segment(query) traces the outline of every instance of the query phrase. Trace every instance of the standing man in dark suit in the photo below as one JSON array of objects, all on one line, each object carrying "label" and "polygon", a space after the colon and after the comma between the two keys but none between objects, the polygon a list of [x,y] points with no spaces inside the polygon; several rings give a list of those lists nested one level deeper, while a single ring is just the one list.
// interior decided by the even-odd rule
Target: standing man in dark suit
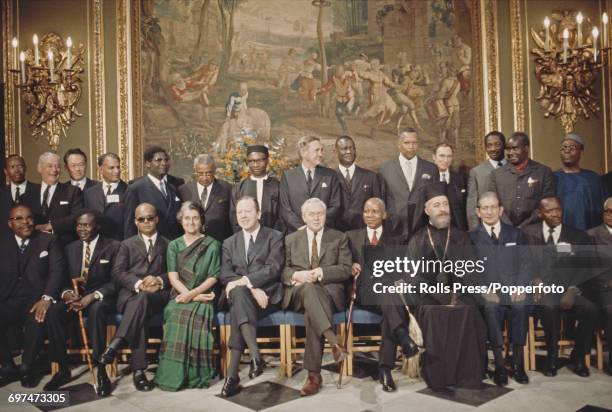
[{"label": "standing man in dark suit", "polygon": [[288,235],[285,240],[285,264],[282,279],[286,288],[283,301],[283,309],[304,313],[306,336],[306,345],[304,357],[304,367],[308,372],[307,380],[300,392],[302,396],[315,395],[320,389],[323,380],[320,374],[324,339],[332,346],[332,353],[335,361],[340,362],[345,358],[346,352],[334,331],[333,314],[338,311],[344,310],[346,301],[345,284],[351,275],[351,257],[347,239],[342,233],[336,230],[325,228],[326,204],[318,198],[312,198],[305,201],[302,207],[302,218],[307,227]]},{"label": "standing man in dark suit", "polygon": [[86,177],[88,160],[86,154],[79,148],[72,148],[65,152],[63,159],[66,170],[69,174],[70,178],[70,184],[77,187],[83,191],[93,186],[97,182]]},{"label": "standing man in dark suit", "polygon": [[460,172],[456,172],[451,169],[453,158],[453,147],[446,143],[440,143],[435,146],[432,157],[435,165],[437,166],[440,177],[440,181],[447,185],[446,192],[450,203],[451,211],[452,224],[463,231],[467,231],[467,224],[465,204],[466,202],[466,182],[465,175]]},{"label": "standing man in dark suit", "polygon": [[468,180],[467,190],[468,192],[466,208],[468,225],[470,230],[474,229],[478,226],[479,222],[476,212],[478,199],[481,194],[489,190],[490,182],[490,175],[493,170],[505,165],[507,161],[504,156],[506,139],[502,132],[496,131],[492,131],[485,136],[484,140],[486,153],[488,158],[484,161],[470,170]]},{"label": "standing man in dark suit", "polygon": [[[494,269],[485,273],[486,283],[498,282],[504,286],[526,285],[530,283],[529,258],[527,254],[527,241],[524,235],[520,230],[501,222],[503,208],[500,204],[497,195],[493,192],[484,192],[479,196],[477,214],[481,222],[476,229],[468,233],[474,245],[478,257],[487,260],[487,267]],[[502,351],[504,342],[502,334],[505,320],[509,321],[510,339],[513,345],[514,379],[521,384],[527,384],[529,380],[524,368],[524,353],[523,349],[526,340],[528,312],[525,304],[525,294],[519,295],[498,294],[483,295],[484,303],[483,307],[484,315],[488,330],[489,341],[493,349],[495,368],[493,379],[498,386],[505,386],[508,382]]]},{"label": "standing man in dark suit", "polygon": [[39,193],[32,211],[35,217],[35,229],[42,232],[56,234],[60,242],[63,246],[76,239],[76,233],[74,227],[74,221],[78,212],[83,209],[83,193],[79,188],[68,183],[60,183],[60,158],[56,153],[46,152],[39,157],[38,168],[42,181]]},{"label": "standing man in dark suit", "polygon": [[[64,280],[65,263],[61,247],[52,235],[34,231],[34,215],[28,206],[21,204],[13,207],[9,212],[8,225],[10,230],[2,232],[0,247],[3,255],[3,263],[0,267],[0,277],[2,284],[0,291],[0,360],[2,366],[0,373],[0,387],[20,378],[22,387],[31,388],[37,386],[39,379],[32,367],[45,337],[45,322],[51,306],[59,297],[59,292]],[[22,362],[19,372],[15,364],[6,337],[8,328],[14,325],[25,326]]]},{"label": "standing man in dark suit", "polygon": [[280,309],[283,296],[283,289],[280,279],[284,261],[284,239],[282,233],[259,224],[261,214],[256,199],[246,195],[237,201],[236,208],[237,220],[242,230],[224,241],[223,246],[220,281],[226,287],[223,296],[230,308],[231,324],[231,333],[228,347],[231,351],[227,377],[221,393],[225,398],[234,395],[240,391],[238,372],[241,356],[245,347],[249,348],[251,360],[248,377],[252,379],[262,374],[265,368],[265,362],[261,357],[256,339],[257,335],[257,320]]},{"label": "standing man in dark suit", "polygon": [[[101,227],[99,214],[92,211],[86,211],[77,216],[76,229],[79,239],[69,244],[65,249],[69,278],[82,280],[82,293],[75,293],[70,282],[66,283],[59,302],[51,307],[47,323],[50,360],[59,363],[59,370],[44,387],[44,391],[54,391],[70,381],[71,376],[67,354],[67,335],[68,325],[75,321],[77,311],[83,311],[87,318],[86,328],[93,353],[94,365],[104,350],[106,339],[106,330],[109,318],[115,311],[116,289],[111,274],[113,265],[120,245],[118,241],[100,236]],[[101,396],[109,396],[111,389],[111,385],[104,365],[98,365],[96,391]]]},{"label": "standing man in dark suit", "polygon": [[382,190],[380,179],[376,173],[360,167],[355,164],[356,156],[356,149],[354,140],[349,136],[341,136],[336,140],[335,147],[335,152],[337,155],[339,164],[336,170],[341,187],[342,203],[342,212],[336,225],[337,230],[345,231],[364,227],[364,222],[362,217],[363,207],[367,199],[374,197],[380,198],[384,197]]},{"label": "standing man in dark suit", "polygon": [[158,218],[155,207],[144,202],[135,209],[135,222],[138,229],[138,234],[124,240],[119,248],[112,271],[112,275],[118,289],[117,310],[123,317],[115,335],[99,360],[104,365],[112,363],[118,352],[127,342],[132,348],[131,364],[133,372],[133,379],[136,389],[140,391],[151,391],[155,384],[145,376],[145,371],[147,367],[146,352],[149,319],[153,316],[161,313],[169,299],[170,284],[167,272],[166,251],[169,241],[157,231]]},{"label": "standing man in dark suit", "polygon": [[400,131],[398,138],[398,147],[400,154],[398,158],[386,161],[379,167],[379,174],[384,182],[384,190],[386,198],[387,211],[391,225],[393,236],[399,236],[406,241],[410,238],[421,220],[420,209],[415,213],[418,194],[421,187],[439,181],[439,176],[437,168],[434,164],[417,156],[418,144],[417,130],[411,128],[407,128]]},{"label": "standing man in dark suit", "polygon": [[260,221],[261,225],[284,232],[282,221],[279,217],[279,188],[280,184],[278,180],[268,175],[267,169],[269,158],[269,152],[267,147],[260,145],[247,146],[247,164],[249,168],[250,175],[234,186],[232,191],[230,209],[230,219],[233,231],[235,233],[241,230],[236,217],[236,204],[239,199],[244,196],[250,196],[257,199],[261,212],[261,216]]},{"label": "standing man in dark suit", "polygon": [[113,153],[108,153],[101,155],[98,159],[98,166],[102,176],[102,181],[96,183],[93,187],[87,188],[84,192],[85,209],[89,210],[93,210],[101,214],[101,219],[100,223],[102,228],[101,234],[105,237],[115,239],[119,241],[123,239],[124,229],[125,205],[125,193],[127,189],[127,184],[121,180],[121,168],[119,156]]},{"label": "standing man in dark suit", "polygon": [[232,189],[232,185],[222,180],[215,178],[216,165],[214,157],[207,154],[200,154],[194,160],[194,170],[195,180],[185,184],[179,188],[180,197],[185,201],[197,202],[201,204],[205,212],[204,225],[204,233],[205,233],[222,242],[232,234],[232,230],[230,222],[230,204]]},{"label": "standing man in dark suit", "polygon": [[[588,297],[602,309],[604,322],[604,331],[607,341],[612,340],[612,268],[608,265],[603,265],[606,270],[589,283],[587,293]],[[603,262],[612,262],[612,196],[604,201],[603,210],[603,224],[589,230],[588,233],[594,240],[599,254]],[[609,360],[605,370],[608,375],[612,375],[612,351],[609,351]]]},{"label": "standing man in dark suit", "polygon": [[137,227],[135,223],[135,209],[139,204],[148,203],[155,207],[158,220],[157,230],[163,237],[172,240],[181,235],[182,231],[176,219],[181,203],[178,193],[174,185],[169,183],[167,177],[170,166],[170,159],[165,149],[158,146],[153,146],[145,149],[144,156],[145,166],[147,174],[139,178],[129,185],[125,193],[124,238],[128,238],[137,234]]},{"label": "standing man in dark suit", "polygon": [[529,137],[524,132],[514,132],[508,140],[506,147],[506,156],[509,163],[493,171],[491,175],[490,190],[496,193],[505,209],[501,220],[505,223],[521,228],[539,221],[536,209],[541,198],[555,195],[553,175],[551,169],[529,158],[529,148],[530,144]]},{"label": "standing man in dark suit", "polygon": [[326,222],[329,227],[333,227],[342,210],[342,199],[337,175],[333,170],[320,165],[323,157],[323,146],[319,138],[312,136],[303,136],[298,142],[298,150],[301,160],[301,165],[284,172],[280,187],[280,216],[287,228],[289,234],[303,227],[305,223],[302,218],[301,207],[308,198],[318,198],[326,204]]},{"label": "standing man in dark suit", "polygon": [[574,373],[582,377],[589,377],[589,370],[585,363],[584,355],[590,351],[594,331],[598,316],[598,307],[585,295],[591,275],[589,268],[584,266],[585,258],[590,257],[586,254],[593,251],[593,242],[586,232],[572,228],[562,223],[563,210],[559,198],[552,196],[541,198],[536,210],[542,222],[533,224],[524,228],[529,244],[539,248],[533,248],[537,260],[542,266],[538,269],[533,283],[537,285],[541,283],[562,285],[566,291],[561,295],[551,293],[543,296],[535,295],[536,304],[541,302],[539,308],[544,328],[547,347],[547,359],[543,373],[550,377],[557,375],[558,351],[557,343],[559,339],[561,316],[562,311],[571,313],[578,323],[575,332],[575,345],[571,355]]},{"label": "standing man in dark suit", "polygon": [[[372,309],[382,314],[383,320],[381,327],[382,336],[379,357],[379,380],[385,393],[397,390],[390,371],[395,367],[397,345],[401,346],[402,352],[406,358],[412,357],[418,353],[418,348],[409,335],[409,317],[401,300],[397,295],[387,294],[384,298],[388,301],[383,305],[367,306],[366,309]],[[359,276],[365,264],[364,247],[376,248],[387,245],[399,245],[399,240],[388,235],[383,223],[386,218],[385,203],[379,198],[370,198],[365,203],[362,215],[366,227],[349,231],[346,234],[352,254],[352,276],[356,278],[356,290],[359,291],[361,283]]]},{"label": "standing man in dark suit", "polygon": [[8,218],[9,211],[15,204],[23,204],[27,205],[31,208],[39,201],[37,197],[40,192],[40,185],[31,182],[26,180],[26,166],[25,161],[20,155],[10,155],[6,158],[4,170],[10,184],[0,189],[0,222],[5,222]]}]

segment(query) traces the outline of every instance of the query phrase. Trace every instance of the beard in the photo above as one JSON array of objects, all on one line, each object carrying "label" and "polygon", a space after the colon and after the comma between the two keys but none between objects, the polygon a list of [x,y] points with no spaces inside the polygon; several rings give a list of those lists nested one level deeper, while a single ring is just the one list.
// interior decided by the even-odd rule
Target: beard
[{"label": "beard", "polygon": [[435,228],[440,229],[445,229],[449,227],[450,223],[450,215],[448,214],[439,214],[441,215],[433,216],[430,218],[430,222]]}]

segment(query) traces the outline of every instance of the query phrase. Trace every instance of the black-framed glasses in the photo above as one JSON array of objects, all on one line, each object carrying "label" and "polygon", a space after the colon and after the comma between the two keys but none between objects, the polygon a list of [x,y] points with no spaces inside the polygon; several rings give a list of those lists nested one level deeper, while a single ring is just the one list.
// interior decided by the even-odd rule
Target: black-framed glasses
[{"label": "black-framed glasses", "polygon": [[142,217],[135,218],[137,219],[135,220],[139,223],[151,222],[155,220],[156,216],[144,216]]}]

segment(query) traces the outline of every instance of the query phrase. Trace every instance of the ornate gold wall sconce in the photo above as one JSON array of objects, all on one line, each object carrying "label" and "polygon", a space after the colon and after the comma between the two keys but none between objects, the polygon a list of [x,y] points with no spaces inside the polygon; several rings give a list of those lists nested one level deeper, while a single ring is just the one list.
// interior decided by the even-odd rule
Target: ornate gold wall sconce
[{"label": "ornate gold wall sconce", "polygon": [[[541,30],[531,29],[532,38],[537,46],[530,51],[535,57],[535,75],[541,87],[536,98],[542,106],[546,118],[553,116],[559,119],[566,133],[572,132],[579,117],[586,119],[600,110],[594,86],[599,71],[609,63],[610,46],[608,42],[608,15],[604,13],[601,20],[602,28],[601,32],[589,19],[585,19],[582,13],[567,10],[553,12],[552,21],[546,16]],[[600,32],[602,36],[600,43]]]},{"label": "ornate gold wall sconce", "polygon": [[10,72],[13,83],[21,92],[27,114],[31,116],[29,123],[33,138],[45,138],[51,150],[55,152],[59,147],[61,135],[65,137],[67,129],[77,118],[82,116],[76,108],[82,93],[82,80],[80,76],[84,71],[84,48],[82,44],[74,51],[71,38],[67,37],[65,44],[60,37],[53,33],[48,33],[41,38],[40,43],[37,34],[33,36],[33,48],[18,52],[19,41],[16,37],[11,41],[12,51],[12,60]]}]

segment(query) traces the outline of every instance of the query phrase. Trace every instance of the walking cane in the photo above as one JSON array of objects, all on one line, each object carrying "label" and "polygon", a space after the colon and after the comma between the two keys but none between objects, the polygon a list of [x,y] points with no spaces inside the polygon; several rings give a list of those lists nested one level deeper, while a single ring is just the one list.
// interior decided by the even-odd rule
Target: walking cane
[{"label": "walking cane", "polygon": [[[91,356],[89,349],[88,340],[84,322],[82,310],[78,310],[79,323],[81,335],[83,342],[86,354],[87,363],[92,376],[94,390],[96,391],[96,378],[93,367]],[[80,297],[79,288],[79,283],[84,282],[84,278],[73,278],[72,282],[74,293]]]},{"label": "walking cane", "polygon": [[[358,273],[353,279],[353,283],[351,291],[351,299],[349,309],[348,319],[345,328],[344,344],[343,347],[346,348],[348,343],[349,336],[348,332],[352,321],[352,317],[353,313],[354,303],[356,299],[356,291],[357,287],[356,283],[359,275]],[[339,377],[337,387],[337,389],[341,389],[343,372],[344,363],[346,362],[346,355],[345,358],[340,362],[339,367]]]}]

